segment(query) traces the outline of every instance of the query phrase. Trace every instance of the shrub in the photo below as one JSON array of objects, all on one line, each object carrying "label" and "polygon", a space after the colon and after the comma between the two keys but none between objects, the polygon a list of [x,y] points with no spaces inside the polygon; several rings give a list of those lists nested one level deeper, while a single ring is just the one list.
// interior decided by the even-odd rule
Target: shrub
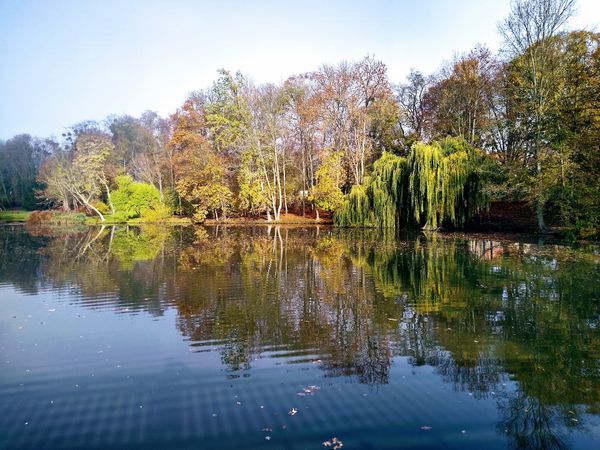
[{"label": "shrub", "polygon": [[99,211],[103,214],[107,214],[111,212],[109,206],[101,200],[97,200],[97,201],[92,202],[92,206],[93,206]]},{"label": "shrub", "polygon": [[142,219],[149,222],[159,222],[171,217],[172,213],[171,209],[167,205],[159,204],[155,206],[144,210],[141,215]]},{"label": "shrub", "polygon": [[51,211],[35,211],[31,213],[27,222],[31,224],[41,224],[64,225],[81,225],[86,223],[86,215],[82,213],[57,211]]},{"label": "shrub", "polygon": [[51,221],[52,217],[52,211],[33,211],[30,215],[27,221],[28,223],[32,224],[36,224],[47,223]]},{"label": "shrub", "polygon": [[159,190],[151,184],[133,181],[132,177],[126,176],[120,176],[116,178],[118,189],[114,191],[111,197],[115,210],[114,218],[118,220],[125,220],[140,217],[143,211],[153,209],[161,205]]}]

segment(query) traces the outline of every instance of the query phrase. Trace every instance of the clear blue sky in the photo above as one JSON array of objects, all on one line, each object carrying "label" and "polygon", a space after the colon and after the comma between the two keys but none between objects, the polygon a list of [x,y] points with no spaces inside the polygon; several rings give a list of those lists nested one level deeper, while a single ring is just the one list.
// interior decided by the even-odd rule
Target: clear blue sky
[{"label": "clear blue sky", "polygon": [[[137,115],[148,108],[165,115],[174,111],[190,91],[209,86],[220,67],[242,71],[257,82],[284,80],[289,75],[317,68],[320,64],[359,59],[370,53],[388,65],[390,80],[401,82],[412,66],[427,73],[433,71],[458,52],[468,51],[478,43],[486,44],[495,51],[500,43],[495,26],[509,11],[509,0],[389,0],[230,1],[77,0],[0,0],[0,140],[25,132],[38,136],[59,135],[68,126],[86,119],[100,120],[112,113]],[[579,0],[579,12],[571,26],[596,29],[600,20],[600,0]]]}]

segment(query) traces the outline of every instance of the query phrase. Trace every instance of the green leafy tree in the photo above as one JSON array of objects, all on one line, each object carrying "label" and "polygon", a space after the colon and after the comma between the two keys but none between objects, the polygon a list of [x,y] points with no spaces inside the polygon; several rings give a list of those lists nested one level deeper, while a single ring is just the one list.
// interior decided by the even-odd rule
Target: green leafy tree
[{"label": "green leafy tree", "polygon": [[252,215],[257,215],[266,211],[269,207],[269,199],[265,188],[264,177],[260,167],[256,164],[257,158],[256,154],[251,150],[247,150],[244,154],[238,175],[238,185],[239,189],[238,196],[238,208],[241,212]]},{"label": "green leafy tree", "polygon": [[317,220],[319,220],[319,209],[332,212],[337,210],[343,202],[344,196],[341,188],[347,179],[343,165],[343,152],[334,152],[323,159],[322,163],[316,173],[317,182],[311,192],[309,199],[314,202],[316,209]]}]

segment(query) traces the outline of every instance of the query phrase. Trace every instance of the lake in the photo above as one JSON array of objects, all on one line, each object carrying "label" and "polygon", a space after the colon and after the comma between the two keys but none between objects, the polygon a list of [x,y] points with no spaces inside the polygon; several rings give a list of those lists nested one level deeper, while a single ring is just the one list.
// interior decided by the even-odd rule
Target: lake
[{"label": "lake", "polygon": [[600,448],[600,250],[592,245],[577,248],[515,236],[424,233],[389,235],[380,231],[321,227],[113,227],[66,230],[9,225],[0,227],[0,449],[142,448],[149,449],[330,449],[457,448],[481,449],[532,448]]}]

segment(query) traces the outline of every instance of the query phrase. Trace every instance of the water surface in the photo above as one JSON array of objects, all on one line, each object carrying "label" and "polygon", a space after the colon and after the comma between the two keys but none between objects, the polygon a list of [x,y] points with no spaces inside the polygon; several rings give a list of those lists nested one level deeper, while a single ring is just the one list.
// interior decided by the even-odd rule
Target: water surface
[{"label": "water surface", "polygon": [[1,226],[0,237],[0,449],[96,448],[317,449],[341,439],[344,449],[439,448],[600,448],[600,252],[595,247],[575,249],[550,243],[496,236],[449,234],[386,235],[373,230],[343,230],[319,227],[291,228],[112,227],[74,230]]}]

